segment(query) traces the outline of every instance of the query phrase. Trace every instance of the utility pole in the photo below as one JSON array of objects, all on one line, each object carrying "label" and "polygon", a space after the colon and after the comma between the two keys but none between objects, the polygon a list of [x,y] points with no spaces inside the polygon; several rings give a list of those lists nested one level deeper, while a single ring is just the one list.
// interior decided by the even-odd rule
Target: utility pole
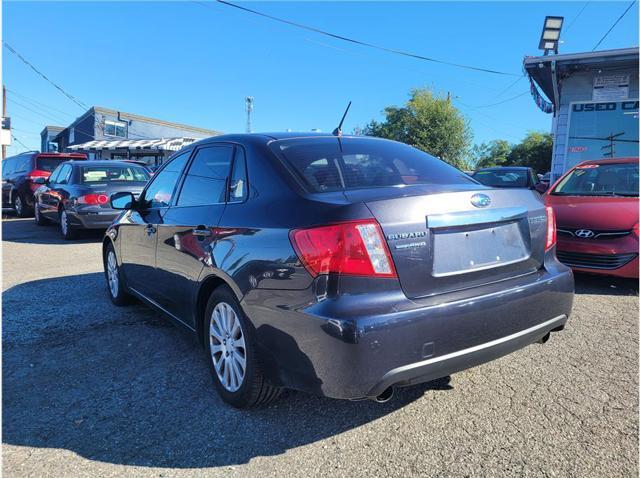
[{"label": "utility pole", "polygon": [[245,97],[246,107],[247,118],[246,127],[246,132],[251,134],[252,130],[251,116],[253,109],[254,97],[250,96]]},{"label": "utility pole", "polygon": [[[2,116],[4,119],[7,115],[6,108],[6,89],[4,84],[3,83],[2,90]],[[2,144],[2,159],[3,161],[6,157],[6,145]]]}]

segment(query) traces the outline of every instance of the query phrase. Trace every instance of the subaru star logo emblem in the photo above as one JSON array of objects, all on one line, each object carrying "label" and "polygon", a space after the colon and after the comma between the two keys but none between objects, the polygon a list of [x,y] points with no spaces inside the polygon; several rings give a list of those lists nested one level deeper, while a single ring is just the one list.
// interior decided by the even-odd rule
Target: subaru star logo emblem
[{"label": "subaru star logo emblem", "polygon": [[580,229],[575,232],[575,234],[576,236],[582,238],[590,238],[594,236],[595,235],[593,231],[585,229]]},{"label": "subaru star logo emblem", "polygon": [[486,207],[490,205],[491,201],[490,197],[484,194],[474,194],[471,198],[471,203],[476,207]]}]

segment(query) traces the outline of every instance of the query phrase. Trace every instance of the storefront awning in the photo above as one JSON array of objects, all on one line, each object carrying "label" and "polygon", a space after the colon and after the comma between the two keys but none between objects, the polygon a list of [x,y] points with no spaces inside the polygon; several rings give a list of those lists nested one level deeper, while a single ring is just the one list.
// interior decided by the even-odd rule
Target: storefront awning
[{"label": "storefront awning", "polygon": [[180,137],[176,138],[143,139],[133,140],[98,140],[90,141],[85,143],[68,146],[66,150],[77,151],[123,150],[144,150],[167,151],[177,151],[190,144],[199,140],[195,138]]}]

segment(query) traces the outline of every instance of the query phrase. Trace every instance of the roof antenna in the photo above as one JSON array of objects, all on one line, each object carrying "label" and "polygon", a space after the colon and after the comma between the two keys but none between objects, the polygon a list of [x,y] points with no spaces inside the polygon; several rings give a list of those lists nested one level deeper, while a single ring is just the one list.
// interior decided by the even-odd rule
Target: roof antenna
[{"label": "roof antenna", "polygon": [[339,124],[337,128],[333,130],[332,134],[336,136],[342,136],[342,126],[350,107],[352,102],[350,101],[349,101],[348,105]]}]

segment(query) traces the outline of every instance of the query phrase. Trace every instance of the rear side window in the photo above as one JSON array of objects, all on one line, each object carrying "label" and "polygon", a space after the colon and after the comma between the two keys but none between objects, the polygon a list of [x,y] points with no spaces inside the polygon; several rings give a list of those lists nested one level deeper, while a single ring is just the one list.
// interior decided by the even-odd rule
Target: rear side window
[{"label": "rear side window", "polygon": [[15,170],[15,159],[13,158],[9,158],[11,159],[7,159],[2,162],[2,173],[3,177],[6,177],[12,174]]},{"label": "rear side window", "polygon": [[16,159],[16,164],[15,168],[14,173],[17,173],[28,172],[32,170],[32,167],[31,156],[24,156]]},{"label": "rear side window", "polygon": [[183,183],[177,205],[182,206],[195,206],[224,203],[226,198],[226,187],[233,155],[233,147],[220,145],[198,149]]},{"label": "rear side window", "polygon": [[60,172],[56,180],[57,184],[68,184],[69,180],[70,180],[73,168],[70,164],[64,164],[62,167]]},{"label": "rear side window", "polygon": [[244,151],[239,147],[237,147],[233,164],[233,169],[229,189],[229,202],[241,202],[248,197],[248,192],[246,164]]},{"label": "rear side window", "polygon": [[422,151],[401,143],[370,138],[301,138],[276,141],[270,144],[273,151],[289,165],[304,182],[309,190],[316,192],[423,184],[448,184],[475,183],[471,178],[452,166]]}]

